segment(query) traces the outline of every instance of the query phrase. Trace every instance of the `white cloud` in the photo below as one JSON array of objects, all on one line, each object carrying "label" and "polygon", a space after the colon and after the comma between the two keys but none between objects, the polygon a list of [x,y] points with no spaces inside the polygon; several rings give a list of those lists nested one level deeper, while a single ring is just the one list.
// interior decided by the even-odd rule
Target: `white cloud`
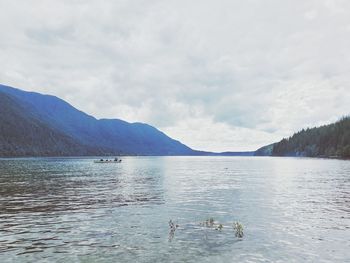
[{"label": "white cloud", "polygon": [[0,0],[0,57],[1,61],[0,82],[25,89],[57,95],[90,114],[100,117],[120,118],[125,120],[147,122],[154,125],[195,148],[206,150],[250,150],[277,140],[305,127],[333,121],[349,113],[350,94],[348,85],[350,68],[350,2],[343,0],[300,0],[198,1],[123,0],[115,1],[16,1]]}]

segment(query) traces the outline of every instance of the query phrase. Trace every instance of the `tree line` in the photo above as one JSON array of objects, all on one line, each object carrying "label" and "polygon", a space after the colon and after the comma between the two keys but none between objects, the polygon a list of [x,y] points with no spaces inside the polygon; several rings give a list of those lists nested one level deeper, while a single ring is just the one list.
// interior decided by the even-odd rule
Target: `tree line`
[{"label": "tree line", "polygon": [[315,128],[304,129],[290,137],[284,139],[273,146],[272,153],[273,156],[295,156],[318,157],[335,157],[350,158],[350,116],[347,116],[335,123]]}]

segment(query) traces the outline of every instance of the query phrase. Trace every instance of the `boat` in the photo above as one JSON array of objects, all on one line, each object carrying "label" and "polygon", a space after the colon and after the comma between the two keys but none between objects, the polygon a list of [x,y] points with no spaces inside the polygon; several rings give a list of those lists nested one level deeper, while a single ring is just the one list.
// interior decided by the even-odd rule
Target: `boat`
[{"label": "boat", "polygon": [[122,161],[121,159],[117,159],[117,158],[113,160],[107,160],[109,159],[105,160],[101,159],[99,160],[95,160],[94,163],[121,163]]}]

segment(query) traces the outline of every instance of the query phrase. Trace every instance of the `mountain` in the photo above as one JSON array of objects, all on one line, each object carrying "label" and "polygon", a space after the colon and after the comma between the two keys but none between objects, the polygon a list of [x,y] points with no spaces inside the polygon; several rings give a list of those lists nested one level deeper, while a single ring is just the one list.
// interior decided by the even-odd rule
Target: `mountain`
[{"label": "mountain", "polygon": [[42,155],[46,156],[55,155],[71,155],[75,154],[82,155],[90,154],[88,147],[84,147],[75,142],[72,138],[56,130],[37,119],[36,116],[27,111],[27,108],[6,94],[0,93],[0,156],[31,156]]},{"label": "mountain", "polygon": [[264,147],[258,150],[255,154],[278,156],[293,156],[316,157],[333,157],[350,158],[350,117],[345,117],[335,123],[314,128],[303,130],[286,139],[284,139],[275,144]]},{"label": "mountain", "polygon": [[271,156],[272,154],[273,148],[275,144],[271,144],[260,148],[254,152],[254,156]]},{"label": "mountain", "polygon": [[0,84],[0,157],[21,156],[65,156],[108,155],[181,155],[216,156],[297,156],[320,157],[337,157],[350,158],[350,117],[346,117],[335,123],[315,128],[303,130],[286,139],[281,140],[280,142],[265,146],[254,152],[230,152],[216,153],[193,150],[180,142],[173,139],[150,125],[142,123],[130,123],[117,119],[97,119],[80,111],[64,101],[54,96],[40,94],[33,92],[28,92]]},{"label": "mountain", "polygon": [[116,119],[103,119],[99,120],[78,110],[66,102],[56,97],[32,92],[27,92],[7,86],[0,85],[0,111],[1,115],[0,140],[0,156],[61,156],[84,155],[114,155],[119,154],[142,155],[195,155],[197,152],[183,144],[169,137],[164,133],[149,125],[141,123],[130,123]]}]

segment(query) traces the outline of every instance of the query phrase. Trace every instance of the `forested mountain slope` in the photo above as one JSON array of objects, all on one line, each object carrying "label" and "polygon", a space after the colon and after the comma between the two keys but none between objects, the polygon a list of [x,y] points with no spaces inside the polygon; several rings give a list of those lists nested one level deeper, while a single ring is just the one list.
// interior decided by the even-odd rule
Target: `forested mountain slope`
[{"label": "forested mountain slope", "polygon": [[325,125],[320,127],[303,130],[286,139],[274,144],[271,155],[275,156],[297,156],[320,157],[337,157],[350,158],[350,117],[344,117],[339,121],[329,125]]},{"label": "forested mountain slope", "polygon": [[6,157],[9,156],[41,156],[86,155],[99,152],[79,144],[72,138],[54,129],[53,128],[37,119],[35,115],[31,113],[26,106],[19,104],[16,100],[5,94],[0,92],[0,156]]},{"label": "forested mountain slope", "polygon": [[141,123],[130,123],[116,119],[105,119],[99,120],[78,110],[66,102],[56,97],[32,92],[27,92],[0,84],[1,112],[0,156],[13,155],[17,156],[24,155],[70,155],[113,154],[152,155],[192,155],[197,153],[190,148],[169,137],[164,133],[149,125]]}]

